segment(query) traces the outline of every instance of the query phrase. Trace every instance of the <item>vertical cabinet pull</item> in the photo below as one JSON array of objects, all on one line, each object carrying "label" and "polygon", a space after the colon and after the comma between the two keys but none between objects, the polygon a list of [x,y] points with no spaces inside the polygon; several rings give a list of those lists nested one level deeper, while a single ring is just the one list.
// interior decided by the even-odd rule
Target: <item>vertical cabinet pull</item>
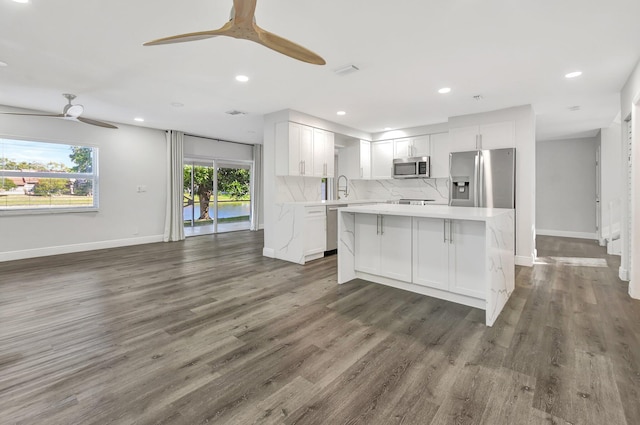
[{"label": "vertical cabinet pull", "polygon": [[381,215],[380,218],[380,230],[381,228],[380,233],[382,235],[384,235],[384,221],[383,223],[384,216]]},{"label": "vertical cabinet pull", "polygon": [[452,244],[453,242],[453,237],[452,233],[453,221],[451,220],[449,220],[449,243]]},{"label": "vertical cabinet pull", "polygon": [[363,178],[363,167],[361,167],[360,170],[360,177]]},{"label": "vertical cabinet pull", "polygon": [[446,225],[448,220],[447,219],[443,219],[443,242],[446,243],[447,241],[446,229]]}]

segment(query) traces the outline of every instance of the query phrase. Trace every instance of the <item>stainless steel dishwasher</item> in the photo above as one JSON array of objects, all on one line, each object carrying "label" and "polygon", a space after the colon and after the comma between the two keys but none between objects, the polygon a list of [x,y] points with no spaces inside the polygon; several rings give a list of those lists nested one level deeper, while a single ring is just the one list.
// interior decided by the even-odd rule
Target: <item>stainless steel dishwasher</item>
[{"label": "stainless steel dishwasher", "polygon": [[338,226],[337,219],[338,208],[347,207],[347,204],[336,204],[327,206],[326,217],[327,222],[326,227],[327,231],[326,238],[326,252],[333,253],[337,251],[338,230]]}]

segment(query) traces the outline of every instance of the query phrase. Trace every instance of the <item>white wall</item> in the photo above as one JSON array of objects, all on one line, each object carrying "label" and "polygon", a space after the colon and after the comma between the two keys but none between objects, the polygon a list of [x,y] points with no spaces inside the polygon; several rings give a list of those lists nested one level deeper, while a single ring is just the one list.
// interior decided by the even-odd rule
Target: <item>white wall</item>
[{"label": "white wall", "polygon": [[[623,120],[630,116],[632,117],[633,148],[632,157],[633,184],[631,188],[632,197],[631,201],[632,211],[623,208],[623,222],[628,215],[632,217],[631,230],[623,227],[622,250],[622,258],[620,270],[620,277],[629,279],[629,292],[632,297],[640,299],[640,221],[638,217],[640,209],[640,174],[640,160],[640,61],[631,73],[621,92],[621,116]],[[627,243],[630,239],[631,255],[628,254]],[[623,138],[622,150],[626,149],[626,137]],[[626,208],[627,202],[623,202]],[[628,188],[624,187],[625,193]],[[624,169],[626,174],[626,163]]]},{"label": "white wall", "polygon": [[[21,117],[0,115],[0,136],[95,146],[99,148],[100,207],[98,212],[42,214],[6,215],[0,217],[0,261],[111,247],[162,241],[164,225],[167,176],[166,171],[166,139],[163,131],[118,124],[119,130],[101,128],[79,123],[49,118]],[[137,193],[137,185],[146,185],[147,192]],[[3,107],[3,111],[20,111],[13,108]]]},{"label": "white wall", "polygon": [[593,239],[597,239],[596,234],[596,152],[599,142],[599,137],[594,138],[544,141],[537,142],[536,151],[536,225],[538,234]]},{"label": "white wall", "polygon": [[610,127],[601,129],[601,138],[600,142],[601,152],[600,158],[601,170],[601,232],[601,236],[603,239],[608,237],[612,231],[616,233],[620,231],[620,226],[622,218],[622,206],[624,193],[623,186],[623,174],[621,134],[621,126],[620,122],[614,122]]},{"label": "white wall", "polygon": [[536,224],[535,213],[536,209],[535,144],[535,130],[536,122],[534,110],[530,105],[526,105],[483,113],[453,117],[449,117],[449,128],[461,127],[513,120],[515,124],[516,172],[516,264],[520,265],[531,266],[535,257],[535,246]]}]

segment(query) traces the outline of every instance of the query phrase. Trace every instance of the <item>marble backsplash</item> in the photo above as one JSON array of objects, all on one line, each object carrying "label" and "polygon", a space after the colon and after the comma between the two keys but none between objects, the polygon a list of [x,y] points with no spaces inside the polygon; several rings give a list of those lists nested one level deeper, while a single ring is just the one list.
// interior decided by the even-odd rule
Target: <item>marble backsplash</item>
[{"label": "marble backsplash", "polygon": [[[448,204],[449,196],[449,179],[440,178],[438,179],[397,179],[375,180],[355,180],[349,181],[349,193],[348,200],[364,200],[368,199],[385,200],[406,198],[415,199],[433,199],[435,204]],[[322,196],[321,183],[322,178],[285,176],[276,177],[277,197],[276,202],[280,203],[289,202],[299,202],[320,201]]]},{"label": "marble backsplash", "polygon": [[276,202],[280,203],[287,202],[296,202],[319,201],[322,195],[321,186],[322,178],[287,176],[280,176],[276,177],[277,197]]},{"label": "marble backsplash", "polygon": [[449,198],[449,179],[444,178],[434,179],[398,179],[376,180],[354,180],[349,182],[349,195],[347,199],[399,199],[403,198],[416,199],[433,199],[435,204],[448,204]]}]

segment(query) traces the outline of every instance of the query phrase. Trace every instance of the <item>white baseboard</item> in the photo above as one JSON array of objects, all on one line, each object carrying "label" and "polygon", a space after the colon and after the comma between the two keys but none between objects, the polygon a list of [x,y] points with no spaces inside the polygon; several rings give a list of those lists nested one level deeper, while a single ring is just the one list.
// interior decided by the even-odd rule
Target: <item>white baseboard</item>
[{"label": "white baseboard", "polygon": [[259,225],[258,228],[260,230],[264,230],[265,226],[264,227],[264,223],[263,223]]},{"label": "white baseboard", "polygon": [[629,287],[629,293],[630,297],[636,299],[640,299],[640,287],[639,289],[638,285],[634,285],[630,284]]},{"label": "white baseboard", "polygon": [[104,241],[49,247],[40,248],[16,251],[11,251],[0,253],[0,262],[17,260],[40,257],[63,254],[113,248],[136,245],[146,244],[150,243],[163,242],[163,235],[156,235],[144,237],[132,238]]},{"label": "white baseboard", "polygon": [[263,256],[270,258],[275,258],[275,250],[271,248],[263,247]]},{"label": "white baseboard", "polygon": [[536,235],[551,236],[564,237],[584,239],[598,240],[597,234],[595,233],[579,232],[552,230],[536,229]]},{"label": "white baseboard", "polygon": [[619,267],[619,278],[624,281],[629,281],[629,275],[628,270],[621,267]]},{"label": "white baseboard", "polygon": [[533,266],[533,260],[531,257],[525,256],[517,256],[516,254],[515,259],[515,264],[520,266],[531,267]]}]

